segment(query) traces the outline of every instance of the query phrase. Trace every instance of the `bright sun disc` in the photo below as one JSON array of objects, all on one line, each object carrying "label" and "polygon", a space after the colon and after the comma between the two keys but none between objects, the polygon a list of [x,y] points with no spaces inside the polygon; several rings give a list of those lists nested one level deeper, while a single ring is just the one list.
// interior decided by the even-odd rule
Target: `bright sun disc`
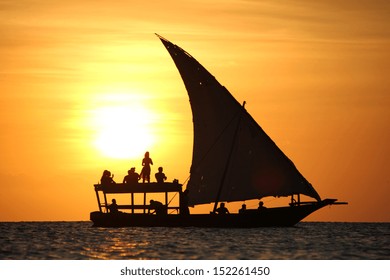
[{"label": "bright sun disc", "polygon": [[153,136],[150,129],[152,114],[142,107],[138,106],[122,105],[116,106],[109,106],[96,109],[95,114],[95,122],[97,126],[97,136],[95,141],[95,145],[105,156],[113,158],[130,158],[136,156],[150,148],[154,141]]}]

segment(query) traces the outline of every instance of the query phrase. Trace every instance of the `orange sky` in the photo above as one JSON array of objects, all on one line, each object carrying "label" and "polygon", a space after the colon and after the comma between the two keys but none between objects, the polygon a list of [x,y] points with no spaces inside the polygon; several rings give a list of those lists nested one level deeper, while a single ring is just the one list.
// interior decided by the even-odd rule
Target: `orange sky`
[{"label": "orange sky", "polygon": [[[0,127],[0,174],[2,178],[0,204],[0,221],[89,220],[89,212],[97,209],[93,187],[104,169],[112,170],[119,182],[132,165],[141,170],[141,160],[146,149],[150,151],[155,170],[162,164],[170,180],[177,178],[182,182],[188,178],[192,149],[192,120],[188,97],[179,74],[167,52],[154,33],[158,33],[185,49],[210,71],[240,102],[247,101],[246,108],[321,195],[349,202],[348,206],[325,208],[311,215],[306,221],[390,221],[390,175],[388,161],[390,157],[390,53],[390,5],[388,1],[340,1],[334,0],[312,1],[251,1],[227,0],[207,1],[100,1],[0,0]],[[124,158],[113,158],[119,154],[113,147],[123,150]],[[125,139],[126,147],[121,141],[113,143],[112,139]],[[129,132],[137,134],[136,142]]]}]

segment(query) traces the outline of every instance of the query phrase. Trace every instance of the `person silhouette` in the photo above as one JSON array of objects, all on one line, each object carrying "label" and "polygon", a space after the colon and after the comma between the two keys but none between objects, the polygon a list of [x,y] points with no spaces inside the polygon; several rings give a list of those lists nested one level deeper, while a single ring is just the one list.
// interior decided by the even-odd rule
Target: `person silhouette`
[{"label": "person silhouette", "polygon": [[113,179],[114,175],[111,175],[111,172],[107,170],[104,170],[101,178],[101,185],[104,186],[108,186],[116,183],[115,182]]},{"label": "person silhouette", "polygon": [[[167,214],[167,209],[165,205],[158,201],[152,200],[150,200],[150,205],[149,207],[148,214],[151,214],[156,213],[156,215],[162,215]],[[152,213],[151,210],[154,210]]]},{"label": "person silhouette", "polygon": [[179,203],[180,211],[179,213],[182,215],[189,215],[190,213],[188,206],[188,199],[189,201],[188,194],[188,189],[184,190],[186,191],[180,192],[180,199]]},{"label": "person silhouette", "polygon": [[129,170],[128,171],[128,175],[125,176],[123,182],[125,184],[133,184],[131,185],[137,184],[140,178],[140,176],[139,174],[135,172],[135,167],[133,167]]},{"label": "person silhouette", "polygon": [[116,213],[120,212],[118,210],[118,206],[116,202],[116,199],[112,199],[112,204],[108,206],[109,212],[112,213]]},{"label": "person silhouette", "polygon": [[163,172],[163,167],[159,167],[158,169],[158,173],[155,174],[155,177],[157,181],[157,183],[164,183],[164,182],[167,178]]},{"label": "person silhouette", "polygon": [[241,214],[245,213],[246,209],[246,204],[242,204],[241,210],[240,208],[239,210],[239,214]]},{"label": "person silhouette", "polygon": [[150,182],[150,175],[151,169],[150,165],[153,165],[153,163],[152,159],[151,159],[148,151],[147,151],[143,160],[142,159],[142,163],[143,169],[142,167],[141,176],[144,184],[146,180],[149,184]]},{"label": "person silhouette", "polygon": [[220,203],[220,207],[215,210],[216,213],[221,215],[228,214],[230,213],[228,209],[225,207],[225,203]]},{"label": "person silhouette", "polygon": [[258,210],[261,210],[259,211],[267,209],[264,205],[264,204],[261,200],[259,203]]}]

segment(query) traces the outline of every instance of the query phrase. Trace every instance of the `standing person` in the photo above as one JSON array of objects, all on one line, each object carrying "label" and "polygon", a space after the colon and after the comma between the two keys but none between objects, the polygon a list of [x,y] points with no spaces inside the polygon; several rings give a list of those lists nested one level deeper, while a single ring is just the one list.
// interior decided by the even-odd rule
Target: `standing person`
[{"label": "standing person", "polygon": [[164,183],[164,182],[167,178],[163,172],[163,168],[161,167],[159,167],[158,170],[159,172],[155,174],[155,177],[157,181],[157,183]]},{"label": "standing person", "polygon": [[146,152],[145,155],[144,159],[142,161],[142,165],[143,167],[141,172],[141,176],[143,180],[143,183],[145,183],[145,179],[149,184],[150,182],[150,175],[151,169],[150,165],[153,165],[153,162],[151,158],[150,157],[149,152]]},{"label": "standing person", "polygon": [[187,188],[184,192],[180,192],[180,199],[179,203],[180,211],[180,215],[189,215],[190,213],[188,206],[188,190]]}]

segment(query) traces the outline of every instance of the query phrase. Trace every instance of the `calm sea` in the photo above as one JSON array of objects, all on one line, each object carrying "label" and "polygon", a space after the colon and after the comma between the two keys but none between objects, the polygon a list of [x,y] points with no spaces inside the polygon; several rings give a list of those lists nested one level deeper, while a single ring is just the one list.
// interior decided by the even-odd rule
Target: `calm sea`
[{"label": "calm sea", "polygon": [[46,260],[54,259],[58,260],[111,259],[159,259],[163,260],[182,259],[199,259],[203,260],[216,259],[249,259],[288,260],[292,259],[309,260],[342,260],[346,259],[355,260],[390,260],[390,223],[346,223],[302,222],[292,228],[222,229],[198,228],[93,228],[91,222],[3,222],[0,225],[0,259],[23,260],[41,259]]}]

